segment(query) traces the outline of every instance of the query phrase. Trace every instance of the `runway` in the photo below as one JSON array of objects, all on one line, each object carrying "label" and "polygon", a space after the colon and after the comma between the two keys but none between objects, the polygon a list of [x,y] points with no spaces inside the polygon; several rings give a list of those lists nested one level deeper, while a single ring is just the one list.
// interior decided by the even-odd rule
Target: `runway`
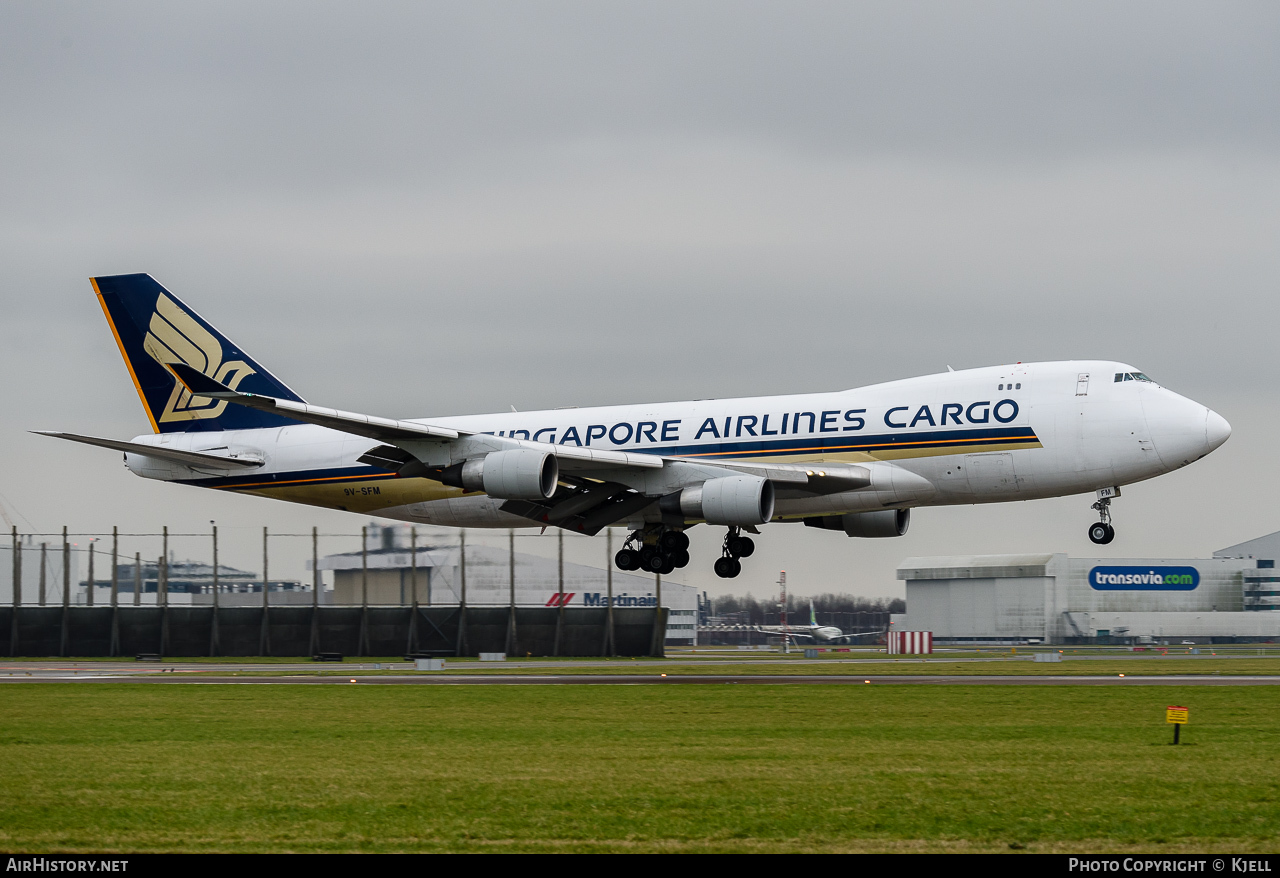
[{"label": "runway", "polygon": [[0,676],[0,683],[126,683],[176,685],[347,685],[401,686],[551,685],[719,685],[730,684],[783,685],[927,685],[978,686],[1280,686],[1280,676],[1211,676],[1189,675],[1163,676],[971,675],[903,675],[881,676],[790,675],[601,674],[591,675],[469,675],[447,674],[389,675],[300,675],[251,673],[241,676],[218,673],[185,674],[171,673],[131,674],[76,670]]}]

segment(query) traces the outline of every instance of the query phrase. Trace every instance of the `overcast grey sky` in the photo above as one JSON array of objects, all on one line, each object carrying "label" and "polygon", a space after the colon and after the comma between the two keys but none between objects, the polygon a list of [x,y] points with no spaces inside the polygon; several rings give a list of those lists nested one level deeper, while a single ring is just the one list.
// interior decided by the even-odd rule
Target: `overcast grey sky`
[{"label": "overcast grey sky", "polygon": [[[5,377],[0,492],[36,529],[205,528],[358,529],[362,518],[145,482],[123,471],[115,454],[28,435],[27,429],[62,429],[124,438],[148,426],[86,278],[147,270],[313,402],[394,417],[844,388],[935,371],[1013,361],[1100,357],[1131,361],[1165,385],[1218,409],[1236,428],[1230,443],[1192,468],[1124,491],[1110,556],[1194,555],[1280,528],[1275,447],[1280,366],[1271,338],[1280,268],[1280,8],[1274,3],[804,3],[679,3],[0,3],[0,366]],[[790,526],[770,527],[733,590],[767,594],[784,566],[795,590],[899,594],[892,570],[905,555],[1017,551],[1097,552],[1086,539],[1090,497],[918,512],[906,539],[862,542]],[[700,528],[687,581],[709,587],[712,531]]]}]

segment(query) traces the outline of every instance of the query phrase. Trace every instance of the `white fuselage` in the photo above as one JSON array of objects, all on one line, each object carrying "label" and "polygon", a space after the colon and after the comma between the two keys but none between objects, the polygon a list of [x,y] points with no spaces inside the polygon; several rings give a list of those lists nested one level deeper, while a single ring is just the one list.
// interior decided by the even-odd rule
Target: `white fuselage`
[{"label": "white fuselage", "polygon": [[[891,508],[997,502],[1073,494],[1145,480],[1185,466],[1213,450],[1230,435],[1226,421],[1206,407],[1151,382],[1134,379],[1135,367],[1104,360],[1007,365],[931,375],[838,392],[432,418],[430,424],[548,443],[657,455],[668,459],[671,473],[688,463],[765,462],[858,464],[871,472],[870,487],[816,496],[778,495],[775,521]],[[378,442],[318,426],[302,424],[271,429],[139,436],[136,442],[187,450],[225,449],[261,454],[266,464],[249,475],[228,475],[135,454],[126,455],[129,468],[140,475],[419,522],[463,526],[536,527],[536,523],[500,510],[501,501],[422,478],[402,478],[356,461]],[[670,488],[659,469],[609,476],[656,498]]]}]

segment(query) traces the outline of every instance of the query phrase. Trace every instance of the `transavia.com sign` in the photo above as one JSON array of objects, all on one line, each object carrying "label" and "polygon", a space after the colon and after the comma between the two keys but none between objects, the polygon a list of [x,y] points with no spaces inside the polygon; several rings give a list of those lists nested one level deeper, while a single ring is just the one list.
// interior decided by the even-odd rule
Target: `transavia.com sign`
[{"label": "transavia.com sign", "polygon": [[1090,569],[1089,583],[1094,590],[1168,590],[1185,591],[1194,590],[1201,580],[1195,567],[1172,566],[1100,566]]}]

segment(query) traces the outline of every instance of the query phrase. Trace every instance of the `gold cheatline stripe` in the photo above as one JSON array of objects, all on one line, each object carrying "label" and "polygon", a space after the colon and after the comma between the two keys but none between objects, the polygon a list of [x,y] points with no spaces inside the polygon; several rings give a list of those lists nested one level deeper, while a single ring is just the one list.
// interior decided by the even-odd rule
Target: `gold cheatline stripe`
[{"label": "gold cheatline stripe", "polygon": [[[966,439],[940,440],[925,440],[914,442],[896,442],[868,444],[857,446],[843,446],[839,447],[821,446],[807,448],[785,449],[776,449],[780,452],[789,454],[816,451],[844,452],[883,448],[888,449],[931,444],[942,448],[949,444],[972,443],[999,444],[1023,440],[1038,440],[1038,436],[1034,434],[1027,436],[999,437],[981,437]],[[697,454],[679,455],[683,457],[701,457],[767,453],[770,449],[725,452],[710,452]]]},{"label": "gold cheatline stripe", "polygon": [[129,357],[122,342],[96,281],[96,278],[90,278],[93,287],[108,323],[141,401],[148,418],[153,428],[154,433],[159,433],[158,425],[153,415],[149,404],[142,390]]},{"label": "gold cheatline stripe", "polygon": [[348,480],[373,480],[395,478],[395,474],[390,473],[383,475],[359,475],[326,477],[309,479],[301,479],[282,481],[246,483],[226,485],[217,485],[209,486],[217,489],[232,488],[256,488],[282,486],[320,482],[326,482]]}]

